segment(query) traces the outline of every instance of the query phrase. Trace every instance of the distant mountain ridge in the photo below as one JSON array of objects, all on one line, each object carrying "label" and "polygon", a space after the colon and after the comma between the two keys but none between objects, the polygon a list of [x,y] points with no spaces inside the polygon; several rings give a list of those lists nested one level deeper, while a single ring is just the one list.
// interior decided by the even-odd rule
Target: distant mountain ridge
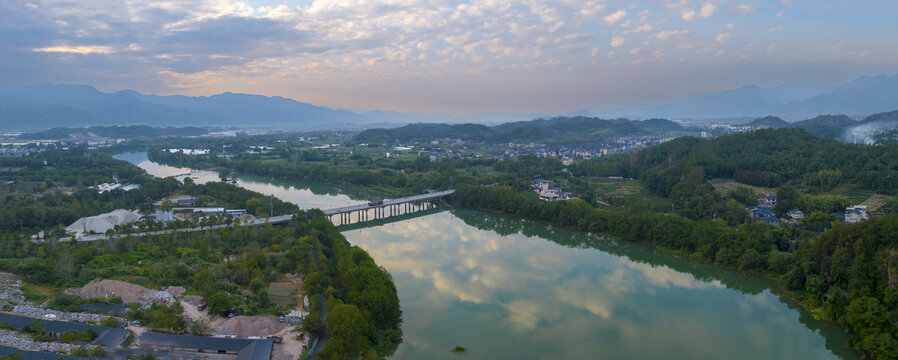
[{"label": "distant mountain ridge", "polygon": [[373,124],[393,124],[397,126],[412,122],[457,122],[461,121],[492,122],[532,119],[536,115],[520,114],[485,113],[466,116],[411,114],[388,111],[357,112],[314,105],[283,97],[242,94],[228,92],[210,96],[193,96],[173,95],[169,96],[147,95],[131,90],[124,90],[113,93],[105,93],[86,85],[69,85],[41,84],[32,86],[0,87],[0,130],[34,131],[58,127],[113,126],[134,125],[169,126],[194,126],[280,128],[295,130],[309,130],[368,127]]},{"label": "distant mountain ridge", "polygon": [[589,117],[577,116],[504,123],[491,127],[480,124],[413,124],[391,129],[369,129],[361,132],[352,139],[356,142],[361,143],[389,144],[423,142],[445,138],[497,143],[512,142],[579,143],[599,141],[604,138],[612,136],[649,135],[674,131],[684,132],[689,130],[672,121],[664,119],[653,119],[642,121],[633,121],[626,119],[616,119],[608,120]]},{"label": "distant mountain ridge", "polygon": [[692,98],[683,99],[648,107],[611,109],[592,114],[603,117],[625,117],[637,119],[660,117],[675,119],[686,119],[707,120],[746,117],[776,116],[789,121],[805,119],[827,114],[844,114],[854,117],[863,117],[872,114],[886,112],[898,109],[898,75],[880,75],[876,76],[864,76],[844,85],[835,87],[827,87],[802,82],[785,84],[767,88],[751,85]]},{"label": "distant mountain ridge", "polygon": [[[483,113],[471,115],[445,115],[378,111],[360,112],[319,106],[278,96],[272,97],[228,92],[212,96],[146,95],[132,90],[104,93],[90,86],[42,84],[32,86],[0,87],[0,131],[29,131],[60,127],[108,126],[122,125],[248,127],[302,130],[371,128],[375,125],[388,127],[411,123],[482,123],[495,124],[534,119],[552,115],[517,113]],[[568,112],[566,116],[573,118],[580,116],[610,119],[625,118],[638,120],[659,118],[703,122],[712,120],[730,123],[739,123],[765,116],[775,116],[788,122],[808,119],[827,114],[843,114],[854,119],[898,109],[898,75],[863,76],[842,86],[828,87],[800,82],[765,88],[753,85],[649,107],[612,109],[594,113],[584,110]]]}]

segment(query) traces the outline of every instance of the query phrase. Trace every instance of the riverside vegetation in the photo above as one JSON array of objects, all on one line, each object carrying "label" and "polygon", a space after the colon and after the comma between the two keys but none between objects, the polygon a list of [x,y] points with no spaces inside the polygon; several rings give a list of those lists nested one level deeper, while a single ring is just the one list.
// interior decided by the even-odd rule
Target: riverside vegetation
[{"label": "riverside vegetation", "polygon": [[[711,263],[749,273],[761,274],[779,281],[788,297],[793,298],[816,317],[837,323],[854,336],[852,345],[864,358],[894,358],[898,353],[894,323],[898,317],[898,298],[896,274],[898,241],[898,202],[893,201],[878,210],[884,216],[857,224],[843,225],[832,213],[854,203],[847,193],[854,190],[893,195],[898,187],[898,146],[858,146],[817,137],[799,129],[778,129],[726,136],[711,140],[682,138],[631,154],[586,161],[571,166],[566,173],[558,160],[523,157],[517,160],[469,159],[432,162],[426,159],[376,159],[334,151],[278,149],[267,155],[238,155],[230,160],[151,152],[158,160],[171,159],[177,164],[193,166],[202,161],[229,171],[267,176],[299,179],[407,193],[429,188],[446,188],[451,180],[458,188],[451,201],[458,206],[499,212],[647,244],[688,257],[697,262]],[[744,207],[755,204],[759,193],[748,186],[773,188],[778,193],[777,213],[781,215],[795,207],[809,214],[798,226],[776,226],[750,221]],[[637,179],[644,194],[660,199],[662,206],[644,206],[638,201],[621,199],[596,191],[590,180],[598,176],[617,176]],[[553,179],[567,188],[580,192],[583,200],[541,203],[527,187],[535,176]],[[747,185],[727,191],[718,190],[708,182],[719,177]],[[595,199],[615,200],[597,209]]]}]

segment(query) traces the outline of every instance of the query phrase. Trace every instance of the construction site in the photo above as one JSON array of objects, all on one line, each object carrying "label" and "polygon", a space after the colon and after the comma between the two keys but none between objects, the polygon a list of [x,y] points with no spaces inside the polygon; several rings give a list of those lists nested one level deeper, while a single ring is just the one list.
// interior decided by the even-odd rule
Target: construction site
[{"label": "construction site", "polygon": [[[57,359],[79,347],[102,350],[105,356],[117,358],[150,353],[161,359],[299,359],[308,346],[308,337],[301,333],[302,317],[307,313],[308,299],[301,293],[302,281],[299,275],[289,275],[269,288],[274,298],[289,305],[295,303],[296,307],[282,315],[222,316],[209,313],[201,296],[188,294],[183,287],[169,287],[158,290],[117,280],[94,280],[82,287],[64,289],[63,294],[75,296],[85,300],[110,299],[121,299],[121,303],[144,308],[157,304],[180,304],[182,312],[179,316],[188,324],[203,323],[208,333],[201,336],[186,334],[166,334],[152,331],[127,318],[122,311],[128,306],[98,307],[113,311],[61,311],[48,308],[49,301],[39,304],[26,300],[22,288],[22,281],[11,274],[0,272],[0,328],[0,355],[16,353],[27,355],[28,359]],[[73,332],[89,332],[97,336],[90,342],[64,342],[61,336]],[[48,341],[36,341],[31,329],[36,327],[38,321],[45,335],[55,335]],[[107,323],[109,318],[113,318],[118,327],[104,327],[95,324]]]}]

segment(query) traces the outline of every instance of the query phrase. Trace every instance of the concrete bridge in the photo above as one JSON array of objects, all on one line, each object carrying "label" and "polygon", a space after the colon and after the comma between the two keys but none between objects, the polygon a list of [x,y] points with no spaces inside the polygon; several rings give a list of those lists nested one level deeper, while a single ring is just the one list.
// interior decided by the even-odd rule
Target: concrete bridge
[{"label": "concrete bridge", "polygon": [[386,199],[381,202],[355,205],[323,210],[324,214],[333,222],[335,217],[339,217],[339,225],[346,225],[352,223],[352,218],[354,214],[357,223],[371,219],[380,219],[391,216],[410,213],[416,211],[429,209],[433,207],[431,201],[440,199],[455,192],[454,189],[441,191],[395,199]]}]

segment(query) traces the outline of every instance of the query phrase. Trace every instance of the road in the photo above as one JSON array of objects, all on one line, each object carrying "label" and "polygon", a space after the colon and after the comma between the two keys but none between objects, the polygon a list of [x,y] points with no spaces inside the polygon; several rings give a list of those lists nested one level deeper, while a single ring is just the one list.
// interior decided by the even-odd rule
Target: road
[{"label": "road", "polygon": [[[211,230],[234,226],[233,222],[232,223],[224,224],[177,229],[172,229],[164,230],[113,235],[113,238],[136,237],[152,236],[170,233],[180,233],[200,231]],[[270,224],[277,224],[289,222],[293,215],[281,215],[268,218],[259,218],[250,220],[245,222],[241,222],[241,226],[260,226]],[[83,236],[77,238],[77,242],[86,242],[107,240],[110,237],[105,234],[92,234]],[[59,238],[59,241],[72,241],[71,237]],[[35,240],[35,242],[41,242],[41,240]]]}]

